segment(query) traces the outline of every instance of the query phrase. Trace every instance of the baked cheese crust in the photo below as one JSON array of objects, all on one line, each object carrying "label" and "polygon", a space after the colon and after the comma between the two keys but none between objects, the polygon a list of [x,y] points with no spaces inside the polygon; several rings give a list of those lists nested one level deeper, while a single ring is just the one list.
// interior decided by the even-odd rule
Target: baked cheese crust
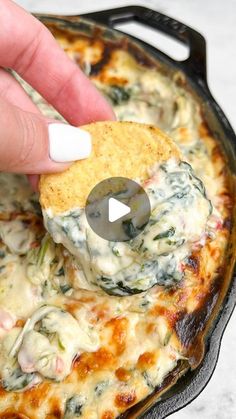
[{"label": "baked cheese crust", "polygon": [[[207,193],[219,215],[213,222],[214,233],[206,238],[203,247],[194,251],[183,266],[184,278],[180,285],[173,288],[156,286],[145,292],[134,296],[115,297],[91,290],[83,290],[79,287],[75,259],[60,245],[55,245],[45,232],[37,199],[30,190],[26,180],[21,176],[1,174],[0,181],[0,372],[1,379],[0,398],[0,418],[39,419],[74,418],[113,419],[152,393],[165,387],[165,379],[172,376],[176,378],[187,368],[194,367],[201,361],[204,350],[202,339],[211,315],[220,299],[232,213],[232,201],[229,181],[225,167],[226,162],[217,142],[210,134],[203,120],[200,105],[188,89],[183,74],[176,72],[169,78],[153,64],[140,63],[140,55],[131,54],[125,41],[112,48],[97,35],[96,39],[70,34],[51,25],[51,29],[70,57],[80,64],[98,87],[112,103],[118,119],[157,125],[175,140],[183,155],[206,186]],[[23,83],[37,105],[50,116],[61,117],[44,102],[40,96]],[[75,349],[78,353],[69,374],[60,381],[55,381],[55,371],[62,376],[65,372],[58,359],[63,360],[65,368]],[[25,365],[25,373],[21,369],[15,355],[19,347],[16,340],[17,336],[22,336],[21,365]],[[46,337],[50,359],[41,357]],[[74,340],[72,330],[82,329],[83,333]],[[32,372],[32,365],[27,364],[28,359],[37,363],[37,371]],[[66,317],[69,321],[61,329],[56,326]],[[34,328],[29,331],[29,317]]]}]

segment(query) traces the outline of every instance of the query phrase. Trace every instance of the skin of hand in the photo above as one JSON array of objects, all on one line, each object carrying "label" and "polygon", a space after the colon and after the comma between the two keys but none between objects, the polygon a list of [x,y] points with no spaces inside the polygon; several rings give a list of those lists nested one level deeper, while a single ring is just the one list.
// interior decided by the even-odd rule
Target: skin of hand
[{"label": "skin of hand", "polygon": [[[0,171],[4,171],[29,174],[28,175],[64,171],[72,161],[87,157],[91,149],[91,140],[84,131],[76,127],[93,121],[115,119],[114,114],[110,106],[79,68],[63,51],[46,27],[35,18],[10,0],[0,0]],[[35,106],[22,87],[6,69],[13,69],[63,115],[70,125],[63,124],[63,129],[58,129],[58,121],[50,121],[40,113],[39,109]],[[34,175],[31,179],[34,184],[37,180]]]}]

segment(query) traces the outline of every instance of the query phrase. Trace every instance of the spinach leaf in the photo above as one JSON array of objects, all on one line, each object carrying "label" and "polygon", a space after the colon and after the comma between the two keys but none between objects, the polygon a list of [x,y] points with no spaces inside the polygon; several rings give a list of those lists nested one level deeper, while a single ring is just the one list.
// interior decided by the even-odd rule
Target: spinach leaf
[{"label": "spinach leaf", "polygon": [[56,276],[64,276],[65,274],[63,265],[56,274]]},{"label": "spinach leaf", "polygon": [[107,387],[109,383],[109,382],[107,379],[106,381],[102,381],[97,384],[94,389],[95,394],[99,397],[100,396],[101,396],[104,391]]},{"label": "spinach leaf", "polygon": [[[106,279],[106,283],[105,281],[103,286],[103,284],[99,284],[100,288],[109,295],[120,296],[134,295],[143,292],[143,290],[135,288],[130,288],[127,286],[121,281],[118,282],[117,285],[112,284],[112,280],[107,278],[105,278]],[[103,278],[101,278],[99,279],[104,281],[104,280],[104,276]]]},{"label": "spinach leaf", "polygon": [[5,252],[4,251],[0,249],[0,259],[3,259],[5,256]]},{"label": "spinach leaf", "polygon": [[142,374],[144,379],[145,379],[146,383],[149,388],[154,389],[154,386],[149,375],[145,370]]},{"label": "spinach leaf", "polygon": [[70,290],[73,288],[68,284],[63,284],[65,285],[60,285],[60,289],[63,294],[65,294]]},{"label": "spinach leaf", "polygon": [[163,232],[156,235],[153,239],[154,241],[159,240],[164,238],[168,238],[173,236],[175,233],[175,229],[176,228],[172,227],[171,228]]},{"label": "spinach leaf", "polygon": [[65,418],[72,418],[81,416],[83,407],[82,398],[78,395],[74,395],[66,401],[65,414]]},{"label": "spinach leaf", "polygon": [[123,284],[123,282],[119,281],[117,284],[118,287],[127,295],[132,295],[140,293],[144,292],[143,291],[142,289],[132,288],[129,287]]},{"label": "spinach leaf", "polygon": [[112,248],[112,252],[115,256],[120,257],[121,256],[118,249],[114,246]]},{"label": "spinach leaf", "polygon": [[3,388],[7,391],[15,391],[22,390],[30,384],[31,382],[35,377],[35,373],[26,373],[22,372],[21,368],[17,368],[8,376],[10,377],[5,378],[2,380],[2,384]]},{"label": "spinach leaf", "polygon": [[139,232],[139,228],[138,230],[133,224],[132,220],[130,219],[129,219],[122,222],[123,229],[126,235],[131,239],[132,239],[137,236],[137,232]]},{"label": "spinach leaf", "polygon": [[34,210],[37,215],[42,215],[41,207],[39,203],[36,199],[31,199],[29,200]]},{"label": "spinach leaf", "polygon": [[112,101],[114,105],[118,105],[122,103],[122,102],[126,102],[128,101],[130,97],[130,93],[129,90],[124,88],[124,87],[116,85],[112,85],[114,86],[111,86],[108,92],[108,96]]}]

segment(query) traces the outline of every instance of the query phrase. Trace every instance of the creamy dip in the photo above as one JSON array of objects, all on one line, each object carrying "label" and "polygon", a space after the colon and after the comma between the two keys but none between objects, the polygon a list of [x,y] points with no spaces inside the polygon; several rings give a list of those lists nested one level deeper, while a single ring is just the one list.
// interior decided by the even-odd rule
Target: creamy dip
[{"label": "creamy dip", "polygon": [[[121,243],[105,240],[97,235],[88,224],[84,209],[76,208],[66,213],[54,215],[50,209],[44,211],[45,226],[56,243],[62,243],[76,258],[86,280],[82,282],[86,289],[86,283],[98,286],[108,293],[115,295],[126,295],[139,293],[148,289],[157,284],[171,286],[183,278],[183,269],[182,262],[192,251],[193,247],[204,245],[208,218],[212,212],[212,205],[206,195],[204,185],[194,174],[190,165],[184,161],[179,162],[171,159],[163,164],[157,164],[150,172],[150,178],[144,182],[143,187],[149,197],[151,208],[151,216],[145,228],[134,238],[134,231],[139,227],[132,218],[123,222],[123,228],[129,240]],[[135,199],[135,195],[129,199]]]},{"label": "creamy dip", "polygon": [[[155,124],[169,134],[181,149],[184,159],[191,164],[197,177],[202,179],[214,208],[211,216],[207,217],[199,239],[186,235],[187,228],[180,227],[179,221],[168,222],[164,228],[157,222],[143,238],[149,250],[145,252],[131,246],[133,241],[118,244],[103,242],[91,232],[90,245],[94,252],[88,266],[94,265],[91,276],[96,285],[90,283],[73,256],[62,245],[56,245],[42,227],[38,202],[29,187],[25,177],[0,173],[0,409],[1,415],[17,415],[42,419],[60,415],[65,418],[92,418],[119,417],[131,404],[117,404],[126,402],[137,403],[158,388],[162,390],[165,377],[168,382],[177,377],[175,368],[190,356],[186,348],[186,339],[182,343],[176,332],[176,319],[181,319],[181,329],[192,319],[190,326],[202,334],[208,318],[203,319],[202,330],[198,330],[196,311],[210,304],[213,311],[218,298],[210,299],[223,267],[229,242],[228,224],[231,219],[231,196],[225,169],[226,164],[215,140],[205,127],[200,106],[185,86],[184,76],[177,72],[172,79],[165,76],[155,69],[148,69],[135,63],[122,49],[118,51],[114,60],[106,64],[93,80],[112,102],[118,119],[130,120]],[[125,272],[126,267],[120,264],[131,256],[130,265],[134,259],[158,260],[172,256],[177,259],[177,252],[182,252],[179,274],[184,279],[176,287],[170,290],[164,286],[151,288],[146,292],[121,298],[108,295],[97,288],[100,271],[110,272]],[[184,197],[175,200],[175,204],[166,216],[177,214],[177,205],[193,234],[200,232],[203,219],[198,218],[197,203],[186,206]],[[33,89],[24,83],[25,88],[35,102],[48,117],[61,118]],[[200,183],[195,179],[191,182],[191,190],[197,202],[207,204]],[[81,38],[68,46],[68,41],[64,40],[64,46],[69,52],[75,47],[71,57],[78,61],[78,45],[88,41]],[[39,362],[46,350],[54,358],[45,366]],[[194,346],[196,353],[203,353],[198,332]],[[153,236],[178,227],[177,231],[170,230],[168,236],[152,240]],[[167,241],[174,241],[174,236],[177,241],[184,237],[186,242],[178,247]],[[183,336],[191,343],[192,331],[186,329]],[[63,355],[64,369],[60,360],[55,364],[56,355]],[[80,355],[75,364],[71,359],[75,351]],[[163,284],[176,283],[167,276]],[[201,189],[199,193],[193,190],[192,182]],[[124,292],[115,282],[115,292]],[[85,52],[93,48],[89,39]],[[40,382],[40,386],[20,394]],[[41,310],[46,306],[49,311],[43,315]],[[95,256],[95,246],[102,254]],[[192,247],[194,253],[184,258]],[[65,214],[65,221],[72,219],[69,214]],[[153,249],[160,254],[152,258]],[[109,275],[108,286],[113,286]],[[141,244],[141,234],[136,242]],[[103,266],[98,268],[98,258]],[[85,53],[80,52],[81,62]],[[87,291],[94,286],[95,292]],[[150,181],[155,174],[150,172]],[[80,332],[73,319],[78,322]],[[160,197],[156,207],[161,205]],[[197,228],[196,219],[201,222]],[[146,191],[151,185],[145,184]],[[128,282],[128,292],[132,291]],[[169,253],[164,250],[170,246]],[[161,204],[166,205],[167,198]],[[69,370],[69,376],[63,380]]]},{"label": "creamy dip", "polygon": [[20,390],[25,387],[29,387],[42,381],[42,377],[48,378],[59,381],[65,378],[71,371],[72,363],[75,357],[82,351],[95,351],[98,347],[98,341],[90,337],[80,326],[77,320],[69,313],[61,309],[54,306],[45,305],[38,309],[29,320],[28,319],[23,328],[13,328],[7,335],[0,344],[2,355],[0,359],[0,369],[3,387],[8,390]]}]

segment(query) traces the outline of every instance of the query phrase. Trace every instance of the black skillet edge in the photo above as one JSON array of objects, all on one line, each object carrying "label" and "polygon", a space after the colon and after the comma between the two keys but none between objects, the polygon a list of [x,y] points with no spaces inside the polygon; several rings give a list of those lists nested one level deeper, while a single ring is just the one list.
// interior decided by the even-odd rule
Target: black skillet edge
[{"label": "black skillet edge", "polygon": [[[236,155],[236,136],[230,124],[222,110],[213,97],[210,91],[207,83],[206,60],[206,43],[204,38],[201,34],[184,24],[159,12],[140,6],[128,6],[124,7],[106,10],[85,14],[78,16],[113,29],[114,24],[136,21],[147,26],[158,30],[168,35],[189,46],[190,55],[185,61],[178,61],[174,60],[161,51],[145,42],[130,35],[128,37],[139,43],[148,52],[154,57],[160,59],[173,67],[173,66],[183,71],[199,95],[210,107],[217,125],[214,134],[219,137],[223,136],[223,143],[226,143],[225,150],[231,170],[236,173],[235,167]],[[207,338],[205,355],[203,360],[199,366],[194,370],[190,370],[178,380],[176,384],[161,397],[148,411],[141,415],[135,413],[135,405],[132,409],[132,417],[144,417],[148,419],[162,419],[179,410],[195,399],[205,387],[209,381],[215,369],[219,354],[222,337],[225,329],[234,309],[236,302],[236,273],[233,273],[229,288],[223,302],[222,307]],[[38,15],[38,17],[48,17],[45,15]],[[62,18],[62,16],[57,16],[57,18]]]}]

